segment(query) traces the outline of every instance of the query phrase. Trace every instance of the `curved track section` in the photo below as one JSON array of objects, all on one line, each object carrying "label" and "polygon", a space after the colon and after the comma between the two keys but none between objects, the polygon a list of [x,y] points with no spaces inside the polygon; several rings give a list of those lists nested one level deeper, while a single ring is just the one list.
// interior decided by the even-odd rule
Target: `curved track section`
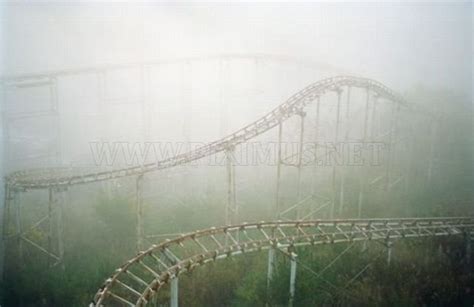
[{"label": "curved track section", "polygon": [[197,267],[213,261],[246,253],[259,251],[271,248],[293,248],[301,246],[371,240],[389,240],[393,239],[438,236],[458,235],[474,230],[474,218],[426,218],[394,219],[361,219],[270,222],[264,222],[206,229],[187,234],[175,239],[166,241],[158,245],[154,245],[146,251],[140,253],[120,267],[105,283],[96,294],[94,300],[96,306],[111,305],[144,306],[165,285],[172,279],[185,272],[189,272]]},{"label": "curved track section", "polygon": [[296,114],[302,112],[305,107],[320,96],[329,91],[334,91],[344,86],[348,86],[370,90],[374,92],[379,96],[401,105],[407,105],[402,97],[379,82],[365,78],[350,76],[337,76],[319,81],[310,85],[293,95],[286,101],[264,116],[235,132],[225,137],[188,152],[157,162],[126,168],[107,171],[78,171],[71,169],[50,169],[42,171],[20,171],[7,176],[8,187],[20,189],[40,189],[56,187],[61,187],[107,180],[142,174],[185,164],[220,152],[252,139],[276,126]]}]

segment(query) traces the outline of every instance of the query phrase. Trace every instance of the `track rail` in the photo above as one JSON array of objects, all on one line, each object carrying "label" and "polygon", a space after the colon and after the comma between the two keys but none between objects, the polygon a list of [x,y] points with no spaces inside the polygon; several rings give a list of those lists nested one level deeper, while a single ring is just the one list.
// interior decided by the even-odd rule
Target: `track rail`
[{"label": "track rail", "polygon": [[155,163],[150,163],[138,166],[106,171],[86,171],[79,174],[78,170],[69,168],[29,170],[12,173],[6,178],[9,187],[15,189],[39,189],[63,187],[138,175],[182,165],[224,151],[249,140],[273,128],[294,115],[300,113],[309,104],[318,97],[329,91],[334,91],[343,86],[348,86],[370,90],[378,95],[400,105],[406,105],[405,100],[399,95],[379,82],[365,78],[350,76],[336,76],[319,81],[308,86],[292,96],[269,113],[244,127],[229,135],[220,139],[202,146],[194,150],[165,159]]},{"label": "track rail", "polygon": [[125,263],[107,280],[94,297],[94,304],[98,306],[123,304],[129,306],[144,306],[165,285],[182,273],[189,272],[198,267],[210,262],[246,253],[264,250],[271,248],[293,248],[301,246],[373,240],[389,240],[393,239],[458,235],[474,230],[474,217],[451,217],[449,218],[412,218],[390,219],[345,219],[331,220],[262,222],[206,229],[186,234],[172,240],[167,240],[140,253]]},{"label": "track rail", "polygon": [[303,66],[312,69],[322,69],[339,72],[343,69],[324,63],[315,61],[311,59],[307,58],[296,57],[285,55],[262,53],[224,53],[220,54],[213,54],[190,57],[179,57],[151,60],[142,62],[112,63],[86,67],[62,69],[41,71],[34,73],[8,74],[1,77],[0,82],[5,84],[12,83],[17,83],[27,81],[32,81],[38,79],[54,78],[89,73],[97,73],[112,70],[135,68],[145,68],[159,65],[176,64],[209,61],[255,60],[260,61],[273,61],[293,64],[299,66]]}]

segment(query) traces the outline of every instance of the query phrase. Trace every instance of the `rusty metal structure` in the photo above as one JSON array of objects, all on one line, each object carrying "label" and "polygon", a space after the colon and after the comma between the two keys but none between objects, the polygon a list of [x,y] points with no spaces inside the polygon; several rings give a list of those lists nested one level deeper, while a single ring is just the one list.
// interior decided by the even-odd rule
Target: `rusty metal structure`
[{"label": "rusty metal structure", "polygon": [[[255,62],[270,61],[310,68],[316,64],[284,56],[260,55],[224,55],[76,69],[6,77],[2,79],[3,89],[13,87],[47,86],[50,90],[52,103],[47,115],[51,115],[58,131],[53,152],[47,155],[54,160],[53,166],[39,169],[13,171],[5,177],[2,235],[4,245],[17,248],[20,258],[25,244],[38,250],[47,256],[49,265],[63,264],[64,242],[63,208],[68,191],[76,186],[115,181],[121,178],[132,178],[134,182],[134,200],[136,212],[136,238],[138,255],[125,264],[108,280],[95,296],[95,305],[100,306],[112,302],[133,306],[146,305],[163,285],[170,283],[172,289],[171,306],[177,306],[178,275],[208,262],[252,251],[269,249],[269,280],[272,275],[272,266],[275,250],[285,250],[292,263],[292,283],[293,295],[297,260],[294,248],[298,246],[373,240],[384,240],[390,252],[391,240],[401,238],[469,234],[474,224],[473,218],[390,219],[364,219],[364,204],[373,189],[383,189],[388,192],[393,188],[410,185],[409,175],[411,141],[408,127],[400,123],[406,113],[414,114],[431,123],[431,137],[426,176],[428,183],[433,177],[436,125],[434,115],[409,103],[400,95],[378,81],[356,76],[346,75],[324,78],[305,87],[261,117],[232,133],[227,133],[225,118],[220,124],[222,137],[197,148],[151,163],[114,169],[82,168],[61,165],[61,153],[60,120],[58,110],[58,79],[65,76],[89,74],[97,77],[100,102],[104,99],[104,85],[107,71],[135,66],[139,70],[141,87],[140,102],[142,113],[143,135],[150,135],[148,127],[152,120],[147,111],[150,107],[150,71],[153,67],[173,63],[183,65],[184,73],[192,69],[192,63],[211,61],[219,63],[219,71],[222,75],[227,62],[237,59],[247,59]],[[144,228],[143,186],[150,174],[188,165],[203,158],[224,154],[227,191],[223,227],[208,229],[180,236],[147,249],[149,238]],[[276,176],[273,204],[274,222],[242,224],[237,189],[235,152],[244,144],[270,131],[276,132],[277,138]],[[347,192],[351,169],[337,163],[331,164],[326,171],[318,171],[319,158],[327,159],[331,152],[326,150],[321,154],[318,150],[349,142],[381,144],[385,147],[385,160],[376,167],[365,165],[358,169],[364,176],[357,177],[357,191],[356,215],[342,220],[342,212],[349,206]],[[21,198],[30,191],[47,191],[47,214],[29,225],[24,225],[22,219]],[[282,199],[285,168],[296,168],[296,198],[291,200]],[[291,127],[290,120],[297,120],[296,131],[298,148],[295,154],[287,155],[283,149],[285,131]],[[45,245],[34,241],[27,233],[42,226],[47,225]],[[331,189],[318,190],[318,178],[328,179]],[[4,133],[8,142],[11,118],[7,118],[4,111]],[[310,191],[304,188],[304,172],[309,169],[311,173]],[[183,82],[183,96],[192,95],[189,83]],[[44,112],[34,112],[18,116],[46,116]],[[182,132],[189,141],[189,127],[184,126]],[[323,139],[324,121],[330,128]],[[311,150],[306,150],[304,145],[310,141],[314,146]],[[361,127],[356,127],[355,117],[361,118]],[[224,100],[225,93],[221,92],[218,99]],[[221,115],[227,112],[222,104]],[[354,102],[362,100],[361,108]],[[328,108],[323,115],[324,105]]]},{"label": "rusty metal structure", "polygon": [[[150,134],[151,117],[149,118],[150,101],[149,94],[151,87],[150,75],[152,70],[168,65],[182,66],[182,79],[186,79],[186,74],[192,71],[192,66],[201,63],[217,63],[219,67],[219,79],[226,79],[226,67],[232,61],[246,60],[254,63],[255,67],[267,61],[309,69],[319,68],[321,64],[297,58],[267,54],[224,54],[198,57],[168,59],[162,60],[49,71],[27,74],[7,76],[1,78],[3,98],[2,111],[4,145],[4,165],[11,167],[18,160],[19,153],[10,148],[16,143],[12,135],[18,121],[41,118],[52,124],[54,132],[49,152],[44,152],[31,158],[34,164],[47,164],[47,167],[12,171],[4,177],[4,201],[2,221],[2,236],[5,243],[17,242],[20,256],[24,243],[40,251],[49,257],[51,264],[61,263],[63,252],[63,231],[62,227],[63,203],[69,189],[77,185],[116,180],[119,178],[136,177],[137,232],[139,247],[144,238],[144,232],[142,226],[141,191],[145,174],[186,164],[208,155],[231,151],[233,147],[270,129],[275,125],[275,121],[283,121],[294,113],[293,108],[305,106],[300,97],[293,97],[280,109],[276,109],[262,119],[222,139],[187,153],[157,163],[147,164],[136,167],[107,170],[98,167],[90,168],[71,166],[64,166],[61,148],[61,115],[59,111],[61,103],[59,92],[60,81],[66,78],[86,75],[96,78],[99,109],[103,112],[108,99],[106,91],[108,75],[117,70],[128,69],[138,70],[140,82],[139,107],[142,111],[141,118],[143,128],[142,135]],[[48,94],[46,108],[41,110],[22,110],[21,112],[9,110],[7,100],[7,92],[21,92],[29,89],[40,89]],[[22,223],[21,195],[30,191],[47,191],[47,213],[28,225]],[[45,245],[26,237],[28,233],[41,227],[46,226],[45,235],[48,239]],[[191,88],[189,82],[183,82],[181,91],[188,96]],[[229,192],[229,217],[236,209],[230,208],[234,192]],[[224,93],[221,89],[220,104],[224,105]],[[182,109],[186,117],[190,117],[189,110]],[[189,127],[183,126],[184,134],[189,133]],[[184,135],[187,140],[190,135]],[[229,172],[234,168],[229,166]],[[228,176],[232,181],[233,175]]]},{"label": "rusty metal structure", "polygon": [[[374,240],[385,242],[390,247],[393,240],[408,238],[461,235],[471,232],[474,227],[474,218],[454,218],[362,219],[262,222],[220,227],[202,230],[187,234],[151,247],[141,252],[118,268],[97,293],[94,300],[96,306],[119,304],[129,306],[143,306],[152,301],[154,296],[166,284],[172,284],[171,306],[177,306],[177,279],[180,274],[193,271],[197,267],[225,258],[258,251],[284,249],[293,257],[297,247]],[[388,248],[388,262],[390,262],[391,249]],[[292,273],[295,269],[296,262],[292,261]],[[290,277],[293,281],[293,294],[295,273]]]}]

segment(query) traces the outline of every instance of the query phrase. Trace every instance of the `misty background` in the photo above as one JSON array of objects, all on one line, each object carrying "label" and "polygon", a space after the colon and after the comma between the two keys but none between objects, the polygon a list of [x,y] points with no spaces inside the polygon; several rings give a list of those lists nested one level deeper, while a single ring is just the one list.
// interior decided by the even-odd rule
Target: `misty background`
[{"label": "misty background", "polygon": [[[206,144],[229,134],[263,116],[309,84],[336,75],[354,75],[377,80],[402,95],[413,109],[402,110],[399,126],[400,145],[394,151],[400,162],[394,166],[393,176],[413,179],[395,187],[390,195],[383,189],[370,192],[363,211],[364,217],[469,215],[473,213],[473,177],[472,76],[472,2],[332,3],[96,3],[82,1],[75,3],[47,2],[4,2],[0,4],[1,99],[0,172],[2,179],[0,199],[4,199],[4,177],[16,171],[46,168],[77,167],[77,172],[129,166],[131,160],[120,156],[110,164],[96,164],[97,145],[119,143],[139,151],[140,144],[151,143],[181,149],[180,144]],[[1,287],[0,296],[7,306],[56,305],[84,305],[110,272],[136,252],[135,231],[135,178],[128,177],[86,185],[78,185],[57,193],[65,205],[65,270],[57,267],[44,273],[46,262],[32,247],[23,263],[18,263],[15,248],[5,249],[8,277]],[[159,242],[163,234],[175,234],[224,224],[224,205],[227,197],[226,170],[222,162],[217,167],[204,164],[197,167],[185,165],[147,175],[143,183],[144,223],[149,242]],[[205,271],[183,286],[183,291],[202,303],[245,305],[262,296],[261,287],[266,282],[251,274],[261,271],[263,262],[257,256],[219,269],[202,294],[192,292],[209,272]],[[237,199],[241,209],[239,222],[274,219],[275,165],[249,165],[236,166]],[[287,167],[282,170],[281,203],[288,208],[303,195],[319,192],[325,195],[332,193],[332,166],[317,167],[317,176],[313,177],[312,168],[302,171],[301,190],[296,194],[297,170]],[[316,130],[320,144],[334,140],[336,94],[321,97],[320,118],[316,121],[314,104],[307,108],[305,141],[314,143]],[[387,158],[380,164],[368,169],[347,166],[346,204],[337,217],[355,217],[360,175],[368,178],[382,170]],[[366,91],[353,88],[350,117],[341,116],[340,134],[360,141],[363,126]],[[32,225],[46,213],[47,190],[34,190],[21,194],[22,225]],[[429,274],[433,262],[422,260],[420,253],[408,245],[400,248],[400,259],[416,262],[427,276],[461,276],[453,269]],[[377,117],[370,122],[381,135],[390,129],[391,103],[381,97]],[[287,144],[298,145],[301,120],[296,116],[284,123],[283,139]],[[47,224],[27,236],[40,244],[46,241]],[[255,139],[258,144],[276,143],[277,128]],[[338,254],[328,247],[319,257],[325,261]],[[460,285],[446,301],[453,302],[464,289]],[[463,285],[473,278],[449,281],[448,284]],[[395,281],[399,277],[395,266],[387,275]],[[39,275],[38,285],[28,279],[32,271]],[[374,289],[374,281],[353,290]],[[236,156],[248,150],[243,146],[236,149]],[[438,242],[423,246],[436,251]],[[328,211],[312,217],[328,218]],[[236,285],[242,285],[235,293],[228,292]]]},{"label": "misty background", "polygon": [[[188,3],[132,4],[98,4],[85,2],[73,4],[49,3],[7,3],[2,5],[2,57],[1,75],[5,76],[67,69],[88,68],[99,65],[147,62],[159,60],[186,58],[196,59],[221,55],[276,55],[300,61],[286,65],[278,61],[245,59],[225,61],[215,60],[168,64],[151,67],[147,73],[149,88],[145,98],[140,96],[140,81],[143,75],[137,67],[114,70],[98,81],[96,76],[88,73],[58,78],[57,90],[60,136],[62,157],[56,161],[34,157],[40,155],[50,156],[51,139],[57,132],[51,117],[11,120],[8,136],[11,148],[5,149],[8,162],[13,155],[18,162],[5,166],[8,171],[37,164],[72,165],[90,157],[89,141],[142,141],[145,133],[148,141],[184,141],[207,142],[231,132],[264,114],[304,86],[322,78],[342,74],[354,74],[379,80],[402,93],[417,87],[436,88],[455,92],[472,101],[472,6],[468,3],[353,3],[247,4],[243,3],[215,4]],[[3,87],[3,121],[7,122],[15,113],[40,112],[48,109],[51,99],[49,86],[35,86],[19,90]],[[148,98],[150,107],[142,110],[137,101]],[[99,83],[103,82],[103,94],[99,93]],[[139,125],[152,127],[149,132]],[[109,102],[102,106],[100,98]]]}]

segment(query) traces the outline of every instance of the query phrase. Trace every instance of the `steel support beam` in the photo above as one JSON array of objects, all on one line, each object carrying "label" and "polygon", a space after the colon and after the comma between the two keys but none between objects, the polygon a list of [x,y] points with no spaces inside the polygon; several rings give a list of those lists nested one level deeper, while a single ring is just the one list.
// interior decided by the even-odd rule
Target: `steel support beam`
[{"label": "steel support beam", "polygon": [[60,113],[58,96],[57,81],[57,77],[50,77],[50,97],[51,107],[54,113],[55,118],[56,132],[56,138],[55,151],[54,155],[56,159],[56,163],[61,164],[62,162],[62,153],[61,130],[61,120]]},{"label": "steel support beam", "polygon": [[466,246],[465,254],[466,264],[470,265],[471,261],[472,246],[471,248],[472,241],[472,235],[471,231],[469,231],[464,233],[465,244]]},{"label": "steel support beam", "polygon": [[[318,155],[317,150],[318,152],[319,131],[320,111],[320,99],[319,95],[316,99],[315,130],[314,135],[315,133],[314,140],[314,163],[312,176],[311,193],[314,196],[316,193],[316,185],[317,181],[316,179],[317,175],[318,159]],[[310,214],[310,218],[314,218],[314,213],[316,209],[317,203],[316,201],[313,201],[312,207],[311,211],[314,212]]]},{"label": "steel support beam", "polygon": [[[337,198],[337,185],[336,181],[337,171],[337,161],[332,161],[333,165],[332,172],[332,200],[331,205],[330,218],[334,218],[335,213],[335,209]],[[337,96],[336,117],[336,123],[334,141],[335,150],[337,151],[338,150],[338,138],[339,130],[340,116],[341,96],[342,90],[337,88],[336,92]],[[336,151],[336,157],[338,154]]]},{"label": "steel support beam", "polygon": [[13,205],[15,212],[15,234],[17,237],[17,244],[18,252],[17,256],[18,256],[21,263],[23,262],[23,243],[21,238],[22,232],[22,213],[21,209],[20,192],[15,190],[16,191],[12,191],[12,199]]},{"label": "steel support beam", "polygon": [[430,145],[428,160],[427,174],[426,176],[427,186],[431,184],[432,179],[433,167],[434,151],[436,139],[436,130],[437,130],[435,119],[431,120],[430,129]]},{"label": "steel support beam", "polygon": [[386,187],[385,188],[388,192],[391,188],[392,180],[392,169],[393,159],[395,148],[396,139],[398,135],[398,123],[400,108],[400,106],[394,104],[393,107],[392,117],[390,120],[390,126],[389,141],[387,155],[386,171],[385,180]]},{"label": "steel support beam", "polygon": [[280,187],[282,159],[282,135],[283,125],[281,121],[280,121],[278,125],[278,144],[277,161],[276,192],[275,191],[276,196],[275,209],[275,216],[278,220],[280,217]]},{"label": "steel support beam", "polygon": [[[341,216],[344,208],[345,196],[345,185],[346,173],[346,169],[347,165],[345,167],[341,169],[340,174],[341,178],[340,182],[339,195],[339,213]],[[346,110],[345,114],[344,127],[345,130],[344,135],[344,141],[346,142],[346,146],[349,139],[349,122],[350,104],[351,88],[349,85],[347,88]]]},{"label": "steel support beam", "polygon": [[142,131],[142,136],[145,141],[150,137],[151,133],[150,132],[151,128],[152,116],[152,111],[150,101],[150,72],[149,67],[144,64],[140,66],[140,87],[141,91],[140,95],[141,107]]},{"label": "steel support beam", "polygon": [[275,266],[275,262],[276,258],[275,250],[273,247],[268,249],[268,256],[267,275],[267,304],[271,304],[271,283],[273,278]]},{"label": "steel support beam", "polygon": [[360,218],[361,218],[362,214],[363,205],[366,186],[365,174],[363,174],[364,178],[360,178],[359,181],[359,185],[358,204],[357,217]]},{"label": "steel support beam", "polygon": [[374,95],[373,100],[372,110],[371,119],[371,133],[370,131],[371,137],[370,135],[372,142],[376,141],[376,132],[378,128],[377,121],[376,122],[377,116],[377,112],[378,96],[376,95]]},{"label": "steel support beam", "polygon": [[392,254],[393,242],[389,240],[386,242],[387,250],[387,265],[390,266],[392,258]]},{"label": "steel support beam", "polygon": [[58,253],[59,261],[57,261],[61,263],[62,270],[63,269],[65,268],[64,257],[64,197],[65,199],[64,194],[66,192],[62,192],[58,201],[57,204],[56,222],[57,230],[56,229],[58,244]]},{"label": "steel support beam", "polygon": [[136,225],[137,251],[141,251],[144,247],[143,245],[144,241],[144,237],[143,216],[143,175],[139,175],[136,179],[135,201],[136,213]]},{"label": "steel support beam", "polygon": [[220,117],[219,127],[220,137],[224,137],[228,132],[228,112],[228,106],[226,98],[226,90],[228,82],[228,65],[226,59],[220,59],[218,65],[219,89],[219,105]]},{"label": "steel support beam", "polygon": [[297,260],[296,262],[297,255],[291,251],[290,256],[290,278],[289,297],[289,301],[288,305],[289,307],[293,307],[294,303],[295,291],[296,274],[297,264]]},{"label": "steel support beam", "polygon": [[404,195],[408,195],[411,186],[410,184],[413,178],[413,167],[415,152],[415,146],[416,142],[414,138],[408,142],[409,149],[408,147],[408,152],[406,156],[404,176]]},{"label": "steel support beam", "polygon": [[1,92],[2,101],[0,101],[0,119],[3,121],[0,124],[0,200],[3,200],[4,202],[0,207],[0,221],[2,222],[2,226],[0,228],[0,284],[3,280],[4,275],[5,257],[5,252],[6,244],[5,240],[6,232],[7,210],[6,211],[7,201],[7,184],[5,180],[5,175],[7,172],[7,157],[8,153],[7,148],[8,143],[7,142],[8,138],[7,131],[8,127],[6,119],[6,108],[7,110],[6,101],[6,87],[4,84],[1,88],[2,94]]},{"label": "steel support beam", "polygon": [[235,147],[230,147],[225,151],[226,159],[227,183],[227,194],[226,215],[226,219],[225,224],[230,225],[236,223],[238,220],[238,210],[236,202],[236,193],[235,188],[236,190],[235,177],[235,166],[234,159]]},{"label": "steel support beam", "polygon": [[[297,183],[297,201],[298,203],[301,199],[301,184],[302,168],[304,139],[304,128],[306,112],[302,111],[299,113],[300,119],[300,130],[299,147],[298,154],[297,175],[298,176]],[[296,216],[298,220],[300,216],[301,209],[298,207],[296,211]]]},{"label": "steel support beam", "polygon": [[[359,178],[359,188],[357,218],[361,218],[362,214],[364,198],[366,190],[367,184],[367,178],[366,174],[362,174]],[[363,139],[363,143],[366,144],[368,135],[367,136],[368,128],[369,111],[370,103],[370,89],[368,86],[366,89],[366,102],[365,111],[364,122]]]},{"label": "steel support beam", "polygon": [[369,117],[370,99],[370,89],[368,86],[366,89],[366,102],[364,119],[364,123],[363,138],[364,142],[368,141],[367,140],[368,134],[368,125]]},{"label": "steel support beam", "polygon": [[4,208],[3,223],[2,227],[3,231],[3,237],[6,238],[10,233],[9,234],[9,229],[11,209],[11,199],[12,191],[11,187],[7,184],[4,185],[5,192],[4,197]]},{"label": "steel support beam", "polygon": [[[9,212],[8,205],[9,200],[8,193],[8,186],[5,182],[3,190],[3,196],[4,201],[1,209],[0,218],[2,222],[0,242],[0,282],[2,282],[4,278],[4,274],[6,247],[7,226],[8,218],[8,210]],[[3,181],[3,175],[0,180]]]},{"label": "steel support beam", "polygon": [[178,288],[179,290],[178,283],[178,277],[175,277],[171,280],[170,285],[170,307],[178,307]]},{"label": "steel support beam", "polygon": [[[47,250],[50,254],[51,253],[53,246],[52,247],[52,242],[53,230],[54,230],[53,226],[52,213],[54,206],[55,199],[54,190],[50,187],[48,190],[48,235],[47,233],[48,246]],[[51,257],[48,257],[48,268],[52,265],[51,261]]]},{"label": "steel support beam", "polygon": [[[63,261],[64,248],[63,237],[63,223],[62,204],[59,204],[57,195],[58,191],[51,188],[49,189],[48,204],[48,224],[49,228],[48,233],[48,247],[47,251],[50,255],[54,255],[53,237],[55,233],[56,235],[58,256],[55,258],[57,262],[51,263],[52,256],[48,256],[48,265],[50,266],[55,265]],[[53,211],[57,211],[53,218]]]},{"label": "steel support beam", "polygon": [[185,62],[182,68],[181,83],[182,81],[181,88],[181,107],[184,118],[182,129],[183,136],[187,146],[190,146],[191,138],[191,132],[190,127],[192,116],[190,105],[192,105],[192,62]]}]

